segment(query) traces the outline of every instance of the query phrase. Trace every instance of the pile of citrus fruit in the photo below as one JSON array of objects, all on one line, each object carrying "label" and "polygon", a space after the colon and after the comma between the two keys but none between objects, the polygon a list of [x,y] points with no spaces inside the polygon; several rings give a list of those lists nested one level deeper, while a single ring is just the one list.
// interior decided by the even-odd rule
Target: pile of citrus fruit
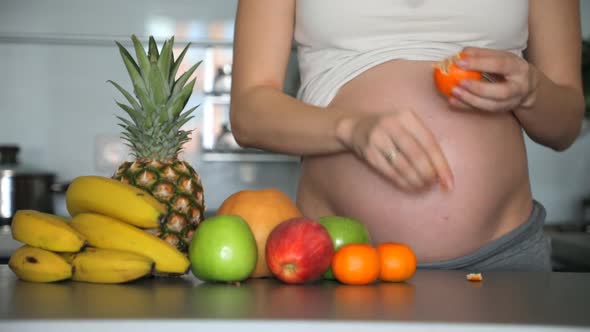
[{"label": "pile of citrus fruit", "polygon": [[357,243],[346,244],[337,250],[332,260],[332,271],[336,279],[342,283],[354,285],[363,285],[372,283],[378,280],[388,282],[401,282],[407,280],[412,277],[416,270],[416,258],[414,253],[407,245],[400,243],[387,242],[379,244],[375,247],[369,244]]}]

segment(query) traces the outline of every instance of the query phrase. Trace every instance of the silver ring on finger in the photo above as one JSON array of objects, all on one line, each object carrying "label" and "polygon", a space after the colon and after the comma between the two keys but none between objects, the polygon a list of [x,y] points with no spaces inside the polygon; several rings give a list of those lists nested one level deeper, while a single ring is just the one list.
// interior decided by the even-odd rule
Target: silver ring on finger
[{"label": "silver ring on finger", "polygon": [[399,153],[399,151],[397,147],[394,147],[388,151],[385,155],[385,156],[389,163],[394,163],[395,159],[398,157]]}]

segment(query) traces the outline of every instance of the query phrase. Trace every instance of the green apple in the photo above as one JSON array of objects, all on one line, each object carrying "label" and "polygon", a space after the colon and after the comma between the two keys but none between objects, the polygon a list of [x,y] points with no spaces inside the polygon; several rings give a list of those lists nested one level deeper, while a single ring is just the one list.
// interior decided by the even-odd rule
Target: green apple
[{"label": "green apple", "polygon": [[[334,250],[337,251],[342,245],[353,243],[363,243],[370,244],[371,242],[370,234],[364,224],[358,220],[353,218],[341,216],[326,216],[318,218],[318,220],[328,231],[333,242]],[[331,268],[323,274],[323,278],[328,279],[335,279],[331,269]]]},{"label": "green apple", "polygon": [[201,222],[194,234],[189,249],[189,255],[192,273],[199,279],[204,281],[235,282],[247,279],[255,268],[257,260],[257,245],[251,229],[242,217],[235,215],[221,215],[208,218]]}]

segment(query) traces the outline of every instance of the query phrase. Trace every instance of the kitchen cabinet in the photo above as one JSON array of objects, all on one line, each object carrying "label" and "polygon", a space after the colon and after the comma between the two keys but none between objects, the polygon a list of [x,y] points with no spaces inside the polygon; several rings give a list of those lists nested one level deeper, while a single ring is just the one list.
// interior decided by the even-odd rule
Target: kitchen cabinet
[{"label": "kitchen cabinet", "polygon": [[302,330],[345,331],[588,331],[590,327],[590,273],[487,272],[482,282],[468,282],[463,271],[420,270],[406,283],[378,283],[366,286],[351,286],[332,281],[324,281],[302,285],[288,285],[273,279],[258,279],[246,281],[239,286],[216,283],[204,283],[189,275],[179,278],[150,278],[127,284],[115,285],[93,284],[69,281],[49,284],[30,283],[18,280],[5,265],[0,267],[0,330],[5,332],[38,330],[51,331],[75,330],[80,331],[153,331],[182,329],[196,331],[225,330],[256,331],[298,331]]}]

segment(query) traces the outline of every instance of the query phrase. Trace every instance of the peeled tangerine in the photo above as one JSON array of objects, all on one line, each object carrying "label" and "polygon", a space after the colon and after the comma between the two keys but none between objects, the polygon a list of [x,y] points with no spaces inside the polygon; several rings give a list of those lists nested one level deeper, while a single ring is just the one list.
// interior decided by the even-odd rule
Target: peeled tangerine
[{"label": "peeled tangerine", "polygon": [[459,67],[455,63],[456,60],[467,57],[464,53],[459,53],[451,57],[446,58],[436,64],[434,70],[434,77],[435,85],[442,94],[448,97],[452,95],[453,88],[459,85],[462,80],[466,79],[481,80],[482,76],[481,72],[465,70]]}]

